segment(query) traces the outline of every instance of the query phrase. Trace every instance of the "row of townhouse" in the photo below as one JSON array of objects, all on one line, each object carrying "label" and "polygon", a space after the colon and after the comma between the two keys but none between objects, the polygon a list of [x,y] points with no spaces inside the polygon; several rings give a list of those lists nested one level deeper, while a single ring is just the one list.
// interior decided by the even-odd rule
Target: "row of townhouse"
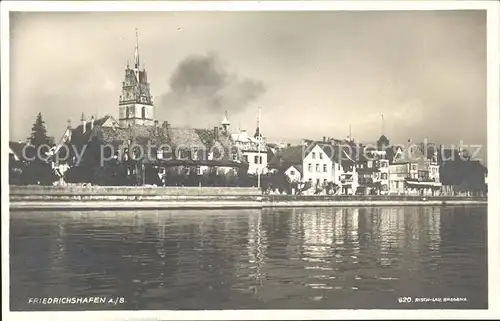
[{"label": "row of townhouse", "polygon": [[[369,148],[360,144],[356,144],[351,140],[335,140],[325,138],[321,141],[305,141],[300,145],[281,149],[270,161],[268,166],[271,170],[282,172],[293,182],[310,183],[314,186],[323,186],[331,182],[339,187],[335,193],[346,195],[362,194],[371,195],[437,195],[455,190],[464,191],[483,191],[486,185],[487,169],[477,161],[446,157],[443,153],[451,152],[433,145],[428,152],[427,147],[412,144],[406,148],[401,146],[395,147]],[[443,159],[453,159],[448,162]]]},{"label": "row of townhouse", "polygon": [[349,155],[345,147],[337,143],[323,139],[323,141],[305,141],[301,144],[297,146],[289,146],[279,151],[270,161],[268,165],[269,169],[275,172],[280,172],[286,175],[291,182],[309,183],[313,186],[319,187],[332,183],[339,187],[333,191],[338,194],[355,194],[358,186],[358,177],[354,160]]}]

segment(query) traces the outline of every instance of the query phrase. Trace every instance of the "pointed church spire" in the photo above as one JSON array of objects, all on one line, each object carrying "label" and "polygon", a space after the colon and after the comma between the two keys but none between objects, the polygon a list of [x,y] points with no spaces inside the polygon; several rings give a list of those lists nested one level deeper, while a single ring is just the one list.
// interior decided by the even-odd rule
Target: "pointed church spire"
[{"label": "pointed church spire", "polygon": [[225,116],[222,122],[222,125],[230,125],[230,123],[227,117],[227,109],[225,112]]},{"label": "pointed church spire", "polygon": [[135,52],[134,61],[135,65],[135,69],[139,69],[140,65],[139,56],[139,51],[138,34],[138,30],[137,28],[135,29],[136,35],[136,41]]},{"label": "pointed church spire", "polygon": [[227,131],[230,124],[230,123],[227,117],[227,111],[225,111],[225,116],[222,122],[223,129],[226,131]]},{"label": "pointed church spire", "polygon": [[259,105],[258,109],[257,124],[256,132],[254,136],[256,138],[258,138],[262,136],[261,132],[260,131],[260,114],[261,110]]}]

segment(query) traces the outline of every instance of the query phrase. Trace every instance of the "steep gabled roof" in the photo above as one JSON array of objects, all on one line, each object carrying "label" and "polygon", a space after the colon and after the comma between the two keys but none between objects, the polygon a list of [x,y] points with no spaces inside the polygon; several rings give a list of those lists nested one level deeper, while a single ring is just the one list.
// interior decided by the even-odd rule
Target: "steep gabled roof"
[{"label": "steep gabled roof", "polygon": [[[77,145],[81,145],[85,144],[93,139],[97,139],[104,144],[109,144],[116,148],[133,144],[141,146],[145,152],[149,150],[149,146],[153,148],[163,145],[170,148],[172,152],[180,149],[192,151],[194,147],[199,150],[206,149],[206,156],[215,145],[214,156],[221,160],[227,160],[232,158],[231,152],[236,152],[233,140],[229,134],[222,131],[215,133],[215,129],[178,128],[174,128],[167,126],[148,126],[138,125],[125,127],[113,126],[102,126],[109,120],[116,121],[110,116],[105,117],[94,121],[94,128],[90,131],[90,125],[87,125],[88,130],[84,133],[81,125],[72,130],[72,142]],[[224,154],[221,159],[219,155]]]},{"label": "steep gabled roof", "polygon": [[400,146],[401,152],[395,154],[392,164],[405,164],[410,163],[417,164],[421,168],[426,168],[430,164],[430,160],[422,149],[422,147],[416,145],[412,145],[411,148],[402,149]]},{"label": "steep gabled roof", "polygon": [[281,167],[282,164],[293,165],[301,165],[303,161],[303,154],[304,146],[291,146],[281,150],[272,158],[270,162],[268,162],[269,166],[274,167]]},{"label": "steep gabled roof", "polygon": [[[94,128],[97,127],[103,127],[108,120],[116,123],[116,127],[118,127],[118,121],[111,116],[109,115],[104,115],[106,116],[94,120]],[[84,135],[83,130],[83,124],[81,124],[76,127],[72,129],[72,135]],[[89,135],[91,131],[91,120],[87,120],[85,124],[85,134]]]},{"label": "steep gabled roof", "polygon": [[174,148],[175,147],[181,146],[190,147],[201,147],[205,146],[205,145],[200,137],[200,133],[198,130],[190,128],[171,128],[167,131],[170,136],[170,140]]}]

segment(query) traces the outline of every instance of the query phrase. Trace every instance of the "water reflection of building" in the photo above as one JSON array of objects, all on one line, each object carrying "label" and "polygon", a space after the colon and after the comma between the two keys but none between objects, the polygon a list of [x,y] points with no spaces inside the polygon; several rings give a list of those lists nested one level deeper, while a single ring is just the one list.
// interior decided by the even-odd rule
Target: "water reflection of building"
[{"label": "water reflection of building", "polygon": [[334,232],[335,244],[340,245],[344,244],[344,237],[345,223],[346,209],[338,208],[339,209],[335,209],[335,215]]},{"label": "water reflection of building", "polygon": [[397,208],[381,208],[379,214],[380,215],[379,222],[379,229],[378,233],[379,237],[379,253],[378,260],[381,265],[391,265],[391,259],[394,255],[393,251],[398,245],[398,226],[397,222],[398,218]]},{"label": "water reflection of building", "polygon": [[165,219],[158,214],[158,228],[157,233],[158,245],[157,252],[159,257],[160,263],[160,273],[159,278],[160,282],[159,286],[162,287],[164,286],[165,273],[166,261],[166,250],[165,246],[166,230],[166,226]]},{"label": "water reflection of building", "polygon": [[[303,214],[303,240],[304,260],[312,262],[328,262],[332,256],[335,256],[337,261],[342,260],[344,256],[356,259],[355,255],[359,252],[360,248],[359,239],[359,209],[355,208],[336,208],[330,209],[317,210],[317,213]],[[345,255],[342,253],[349,253]]]},{"label": "water reflection of building", "polygon": [[329,255],[331,244],[332,246],[333,241],[334,219],[335,215],[329,211],[318,210],[316,213],[306,214],[303,219],[303,231],[304,239],[303,248],[306,255],[304,259],[312,262],[325,260],[323,259]]},{"label": "water reflection of building", "polygon": [[266,262],[267,242],[267,237],[262,225],[262,213],[255,215],[249,215],[249,219],[248,240],[247,248],[248,252],[248,263],[250,264],[250,268],[255,270],[253,276],[260,286],[263,286],[263,281],[266,276],[262,271],[264,266]]},{"label": "water reflection of building", "polygon": [[441,241],[441,209],[438,207],[434,207],[429,209],[428,221],[430,242],[429,243],[430,250],[437,251],[439,250]]},{"label": "water reflection of building", "polygon": [[66,241],[67,243],[66,234],[66,222],[62,219],[55,228],[54,238],[54,242],[50,242],[50,260],[51,262],[50,267],[52,272],[59,273],[64,271],[65,267],[68,262],[66,262]]},{"label": "water reflection of building", "polygon": [[387,261],[386,255],[391,251],[397,248],[402,249],[406,248],[416,253],[422,251],[427,246],[434,251],[439,249],[441,216],[439,207],[400,207],[396,208],[385,208],[373,209],[371,215],[373,242],[377,243],[380,253],[380,258],[383,263]]},{"label": "water reflection of building", "polygon": [[357,263],[358,255],[360,251],[359,230],[360,227],[359,222],[359,208],[353,208],[351,211],[348,222],[348,231],[350,231],[350,236],[352,247],[351,251],[352,253],[352,258],[356,260],[352,263]]}]

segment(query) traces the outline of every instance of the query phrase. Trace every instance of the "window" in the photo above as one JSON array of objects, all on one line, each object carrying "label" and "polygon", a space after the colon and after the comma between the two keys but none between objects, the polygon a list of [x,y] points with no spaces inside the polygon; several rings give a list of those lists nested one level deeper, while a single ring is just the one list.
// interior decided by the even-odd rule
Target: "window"
[{"label": "window", "polygon": [[262,164],[262,156],[260,156],[259,159],[259,164]]},{"label": "window", "polygon": [[130,110],[128,106],[126,108],[126,113],[125,118],[128,119],[129,118]]},{"label": "window", "polygon": [[320,179],[317,179],[316,181],[316,185],[319,186],[320,184]]},{"label": "window", "polygon": [[244,155],[243,157],[244,161],[248,163],[248,155]]},{"label": "window", "polygon": [[327,172],[327,166],[325,163],[323,166],[323,172]]},{"label": "window", "polygon": [[388,175],[386,174],[388,173],[381,173],[381,179],[383,180],[387,180]]},{"label": "window", "polygon": [[312,158],[315,159],[316,157],[316,153],[314,152],[312,152]]},{"label": "window", "polygon": [[290,175],[294,176],[295,175],[295,171],[294,170],[290,170]]},{"label": "window", "polygon": [[237,159],[237,155],[238,157],[237,153],[233,153],[232,159],[234,160],[232,161],[236,161]]},{"label": "window", "polygon": [[254,156],[254,162],[255,164],[259,164],[259,156]]},{"label": "window", "polygon": [[308,165],[308,171],[311,172],[312,172],[312,165],[310,162]]},{"label": "window", "polygon": [[323,154],[321,153],[319,153],[319,158],[322,159],[323,159]]},{"label": "window", "polygon": [[416,164],[412,164],[411,166],[412,170],[416,170],[417,169],[417,165]]},{"label": "window", "polygon": [[385,184],[383,185],[382,186],[382,191],[387,191],[388,190],[388,186]]},{"label": "window", "polygon": [[142,119],[145,119],[146,117],[146,107],[142,107],[142,112],[141,113]]},{"label": "window", "polygon": [[316,164],[316,172],[320,172],[320,168],[319,164]]},{"label": "window", "polygon": [[372,168],[373,164],[373,162],[372,161],[368,161],[368,168]]},{"label": "window", "polygon": [[387,163],[388,165],[387,161],[381,161],[381,167],[387,167]]}]

